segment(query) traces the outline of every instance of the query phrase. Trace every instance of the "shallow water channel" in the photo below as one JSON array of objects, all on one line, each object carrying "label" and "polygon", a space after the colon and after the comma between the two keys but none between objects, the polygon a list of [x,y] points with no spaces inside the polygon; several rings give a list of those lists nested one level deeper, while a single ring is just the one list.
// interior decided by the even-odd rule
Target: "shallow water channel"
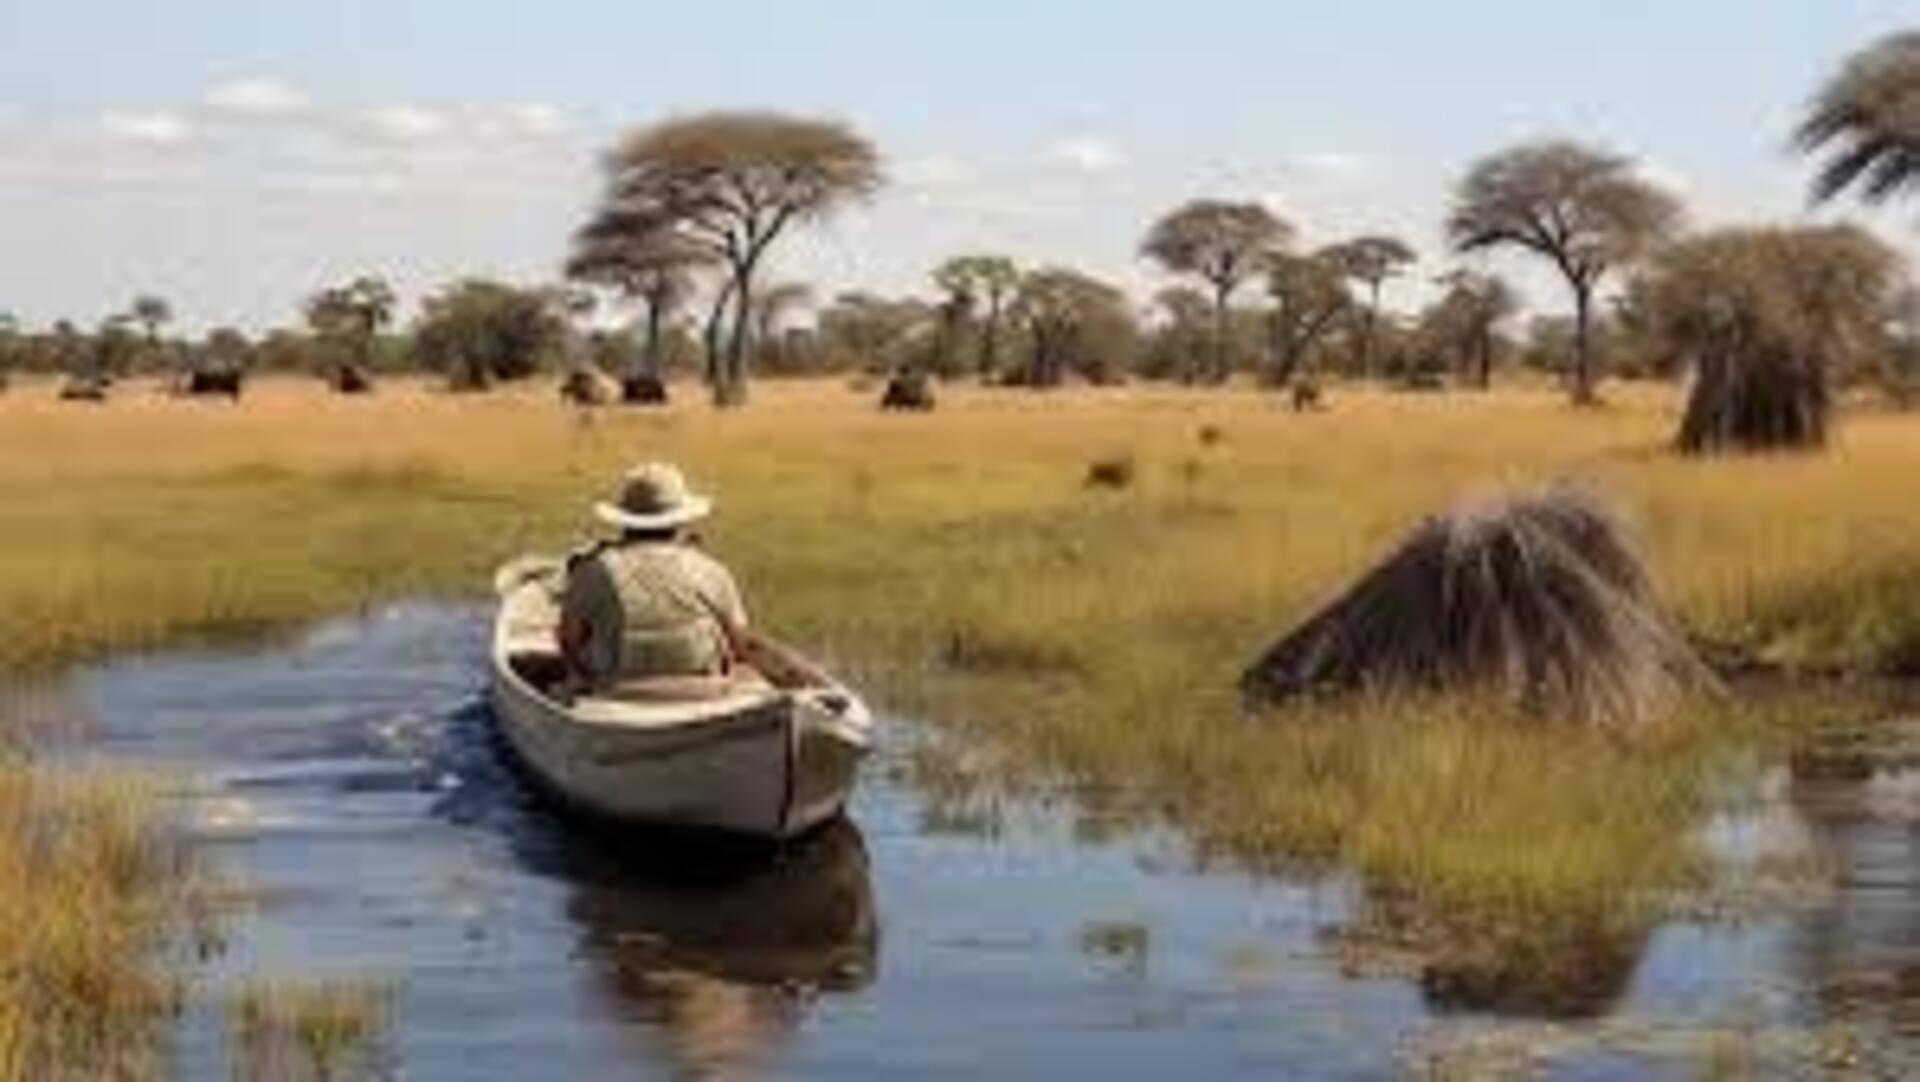
[{"label": "shallow water channel", "polygon": [[993,830],[966,832],[912,788],[905,762],[922,730],[892,724],[846,823],[770,860],[724,860],[576,832],[530,797],[498,756],[483,698],[485,614],[475,608],[405,605],[342,621],[261,650],[178,652],[126,660],[75,674],[59,698],[92,722],[93,746],[112,759],[174,767],[201,779],[180,797],[212,864],[252,901],[229,918],[226,946],[200,972],[175,1054],[184,1077],[227,1077],[226,998],[249,977],[368,979],[391,987],[395,1006],[381,1071],[414,1079],[564,1079],[759,1075],[820,1078],[1051,1077],[1071,1071],[1100,1079],[1234,1076],[1374,1078],[1451,1069],[1468,1078],[1517,1071],[1569,1078],[1693,1078],[1723,1068],[1889,1078],[1913,1066],[1920,1043],[1920,788],[1893,774],[1777,784],[1756,810],[1714,829],[1732,850],[1770,846],[1783,836],[1832,865],[1838,887],[1742,921],[1676,922],[1656,930],[1618,999],[1590,1020],[1542,1022],[1439,1009],[1405,978],[1344,975],[1325,938],[1348,910],[1344,889],[1196,870],[1171,838],[1098,840],[1056,800],[1012,806]]}]

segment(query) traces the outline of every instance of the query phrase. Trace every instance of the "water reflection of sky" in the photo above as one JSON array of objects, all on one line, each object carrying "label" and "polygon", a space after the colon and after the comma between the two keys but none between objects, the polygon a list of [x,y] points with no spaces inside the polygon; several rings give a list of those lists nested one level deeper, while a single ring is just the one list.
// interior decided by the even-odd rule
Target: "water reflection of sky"
[{"label": "water reflection of sky", "polygon": [[[1194,1076],[1380,1077],[1417,1057],[1416,1048],[1496,1037],[1567,1052],[1556,1073],[1583,1078],[1685,1073],[1699,1065],[1691,1034],[1704,1025],[1768,1029],[1830,1020],[1835,987],[1920,971],[1888,957],[1920,946],[1912,829],[1883,819],[1820,836],[1866,877],[1860,890],[1817,912],[1730,925],[1678,923],[1656,930],[1611,1016],[1569,1027],[1428,1012],[1416,987],[1400,979],[1343,977],[1321,943],[1346,910],[1341,890],[1186,871],[1168,840],[1086,845],[1087,831],[1038,806],[1014,805],[991,835],[931,829],[927,803],[901,781],[910,733],[896,729],[855,802],[854,821],[769,865],[673,849],[618,853],[619,840],[581,836],[530,803],[496,757],[480,700],[483,612],[412,605],[341,623],[258,653],[180,653],[122,662],[84,675],[73,689],[112,754],[189,766],[209,778],[190,805],[219,865],[246,883],[258,914],[234,921],[230,949],[209,967],[209,989],[261,972],[394,980],[400,1000],[396,1053],[408,1078],[634,1077],[772,1073],[784,1077],[1040,1076],[1081,1070],[1119,1079]],[[189,1077],[220,1076],[219,1014],[202,994],[180,1052]]]}]

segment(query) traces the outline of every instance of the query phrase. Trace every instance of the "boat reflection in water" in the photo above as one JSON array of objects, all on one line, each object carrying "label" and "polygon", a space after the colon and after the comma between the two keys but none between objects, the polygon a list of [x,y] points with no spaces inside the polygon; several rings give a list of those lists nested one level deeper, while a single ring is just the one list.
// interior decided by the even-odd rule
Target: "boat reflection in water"
[{"label": "boat reflection in water", "polygon": [[858,827],[843,818],[779,849],[714,850],[712,839],[651,842],[637,854],[629,843],[614,858],[605,839],[588,835],[567,841],[571,889],[564,912],[579,930],[579,952],[599,993],[590,998],[609,1007],[621,1033],[639,1036],[645,1053],[694,1075],[734,1075],[769,1062],[821,994],[859,991],[870,984],[875,972],[879,935],[866,845]]}]

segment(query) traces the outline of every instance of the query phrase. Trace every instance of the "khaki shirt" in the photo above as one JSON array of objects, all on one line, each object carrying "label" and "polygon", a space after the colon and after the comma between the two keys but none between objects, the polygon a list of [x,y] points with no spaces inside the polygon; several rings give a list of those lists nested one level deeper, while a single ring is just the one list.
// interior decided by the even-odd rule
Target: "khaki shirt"
[{"label": "khaki shirt", "polygon": [[735,579],[724,566],[700,550],[676,543],[640,542],[608,545],[580,555],[571,561],[561,602],[562,625],[576,627],[579,641],[570,658],[586,690],[606,691],[624,682],[669,676],[716,675],[729,671],[732,654],[721,618],[739,628],[747,625],[746,611]]}]

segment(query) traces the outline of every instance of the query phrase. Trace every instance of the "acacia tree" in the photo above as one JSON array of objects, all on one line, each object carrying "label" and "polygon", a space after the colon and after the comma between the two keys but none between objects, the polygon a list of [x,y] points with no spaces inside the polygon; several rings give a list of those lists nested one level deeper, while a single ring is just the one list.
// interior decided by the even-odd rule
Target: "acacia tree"
[{"label": "acacia tree", "polygon": [[935,269],[933,279],[943,296],[939,304],[940,323],[933,367],[943,376],[952,377],[957,369],[955,358],[958,345],[972,320],[978,303],[976,292],[977,285],[972,275],[949,260]]},{"label": "acacia tree", "polygon": [[1020,281],[1021,275],[1015,263],[1007,257],[994,255],[968,255],[950,258],[934,271],[935,283],[951,297],[963,293],[984,306],[977,370],[982,379],[990,378],[998,372],[1000,339],[1005,309]]},{"label": "acacia tree", "polygon": [[1592,362],[1591,307],[1596,288],[1612,269],[1639,258],[1679,223],[1679,205],[1667,194],[1634,174],[1633,161],[1564,140],[1520,144],[1483,159],[1474,165],[1458,186],[1446,229],[1457,252],[1470,252],[1512,246],[1551,261],[1573,294],[1575,328],[1571,393],[1576,405],[1597,402]]},{"label": "acacia tree", "polygon": [[1346,265],[1337,245],[1304,256],[1275,251],[1266,258],[1266,286],[1276,303],[1268,319],[1272,358],[1269,381],[1282,387],[1290,383],[1313,348],[1351,306],[1352,299],[1348,289]]},{"label": "acacia tree", "polygon": [[778,360],[780,325],[792,312],[811,303],[814,296],[813,288],[809,284],[799,281],[785,281],[772,284],[756,291],[753,312],[753,333],[756,355],[767,360]]},{"label": "acacia tree", "polygon": [[[646,221],[636,221],[616,212],[602,212],[577,231],[565,271],[568,279],[609,290],[623,299],[640,302],[644,309],[644,336],[638,375],[658,383],[664,379],[663,330],[669,318],[693,296],[695,272],[716,262],[712,251],[671,229]],[[621,372],[623,378],[636,373]]]},{"label": "acacia tree", "polygon": [[128,312],[142,327],[150,350],[157,350],[159,329],[172,319],[173,313],[167,301],[157,295],[145,294],[135,298]]},{"label": "acacia tree", "polygon": [[4,380],[7,372],[14,366],[19,343],[19,324],[16,316],[10,312],[0,311],[0,381]]},{"label": "acacia tree", "polygon": [[709,344],[718,347],[719,313],[729,302],[733,308],[732,330],[724,356],[712,356],[709,366],[716,406],[742,405],[746,397],[746,348],[753,308],[754,275],[768,249],[792,224],[817,219],[843,204],[869,195],[882,182],[878,156],[871,143],[842,124],[759,112],[715,112],[668,121],[630,133],[608,156],[608,189],[599,214],[615,216],[639,231],[668,230],[723,260],[728,272],[709,323]]},{"label": "acacia tree", "polygon": [[1154,304],[1167,315],[1168,325],[1157,338],[1150,375],[1161,376],[1176,372],[1190,379],[1194,356],[1207,346],[1210,336],[1208,327],[1212,314],[1212,306],[1207,294],[1189,285],[1176,285],[1160,289],[1153,297]]},{"label": "acacia tree", "polygon": [[414,331],[414,352],[424,368],[446,373],[453,387],[464,390],[483,390],[497,380],[521,379],[538,371],[546,359],[562,351],[567,335],[563,298],[552,291],[524,289],[493,281],[472,279],[455,283],[426,299]]},{"label": "acacia tree", "polygon": [[1125,297],[1118,289],[1084,274],[1065,268],[1044,268],[1025,275],[1013,301],[1012,310],[1025,324],[1029,334],[1031,349],[1028,363],[1016,381],[1026,386],[1042,388],[1059,386],[1070,368],[1077,367],[1092,373],[1100,362],[1086,350],[1091,333],[1102,320],[1125,317]]},{"label": "acacia tree", "polygon": [[253,355],[253,346],[242,332],[232,327],[223,326],[209,330],[204,343],[204,353],[208,366],[216,371],[235,373],[243,372],[250,367]]},{"label": "acacia tree", "polygon": [[1153,224],[1141,246],[1141,252],[1172,273],[1197,275],[1211,287],[1214,310],[1214,326],[1209,376],[1223,381],[1230,371],[1228,307],[1233,293],[1247,277],[1259,271],[1262,255],[1289,238],[1291,227],[1258,203],[1239,203],[1199,198],[1174,209]]},{"label": "acacia tree", "polygon": [[1799,147],[1808,154],[1832,149],[1811,184],[1815,200],[1823,202],[1856,185],[1867,202],[1878,202],[1920,186],[1920,32],[1910,31],[1887,36],[1851,56],[1815,96],[1794,136]]},{"label": "acacia tree", "polygon": [[1368,292],[1368,304],[1363,308],[1358,367],[1362,376],[1371,376],[1375,368],[1379,313],[1382,289],[1387,280],[1400,274],[1416,258],[1413,249],[1398,238],[1386,235],[1365,235],[1335,246],[1331,250],[1347,277],[1364,285]]},{"label": "acacia tree", "polygon": [[875,371],[911,366],[911,356],[916,340],[925,333],[930,314],[925,303],[912,299],[896,300],[854,290],[841,294],[818,315],[818,326],[821,337],[830,349],[850,358],[863,369]]},{"label": "acacia tree", "polygon": [[129,372],[140,348],[139,342],[130,327],[133,318],[125,313],[108,316],[100,325],[92,341],[92,373],[97,377],[120,378]]},{"label": "acacia tree", "polygon": [[1474,385],[1482,389],[1490,388],[1494,343],[1498,325],[1518,311],[1518,297],[1510,285],[1497,275],[1460,267],[1441,276],[1438,281],[1447,289],[1439,303],[1446,312],[1446,325],[1455,337],[1455,348],[1470,369]]},{"label": "acacia tree", "polygon": [[[342,342],[346,345],[362,375],[372,368],[374,350],[380,330],[391,321],[396,301],[395,293],[384,280],[376,276],[363,275],[344,286],[325,289],[311,297],[306,307],[307,321],[317,336]],[[344,382],[346,365],[336,364],[333,376],[336,383]]]}]

